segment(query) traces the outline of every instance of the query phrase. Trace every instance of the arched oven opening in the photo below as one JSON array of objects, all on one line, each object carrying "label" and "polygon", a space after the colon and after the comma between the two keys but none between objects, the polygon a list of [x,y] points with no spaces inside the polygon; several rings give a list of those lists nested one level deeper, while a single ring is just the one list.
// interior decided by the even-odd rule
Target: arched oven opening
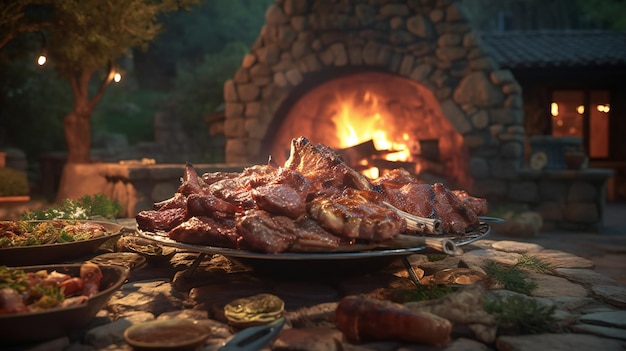
[{"label": "arched oven opening", "polygon": [[312,142],[329,146],[337,151],[349,165],[371,178],[375,178],[393,169],[403,168],[416,175],[425,182],[441,182],[452,188],[470,188],[473,180],[468,171],[469,153],[462,136],[444,114],[437,99],[431,90],[413,80],[388,72],[353,68],[348,71],[319,73],[300,89],[291,93],[278,110],[264,141],[265,148],[276,162],[282,164],[287,158],[291,139],[298,136],[305,136]]}]

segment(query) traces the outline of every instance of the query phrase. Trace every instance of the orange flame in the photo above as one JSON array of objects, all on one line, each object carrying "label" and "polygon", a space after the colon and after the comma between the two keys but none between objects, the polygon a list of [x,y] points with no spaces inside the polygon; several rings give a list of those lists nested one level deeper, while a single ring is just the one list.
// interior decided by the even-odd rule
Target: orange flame
[{"label": "orange flame", "polygon": [[[406,143],[409,139],[408,133],[403,133],[400,140],[395,140],[389,133],[389,126],[385,124],[391,120],[386,115],[390,113],[383,107],[379,105],[379,99],[372,92],[367,91],[359,98],[357,94],[351,98],[344,98],[338,97],[339,112],[333,117],[333,121],[336,125],[337,135],[340,141],[340,147],[344,148],[356,145],[367,141],[372,140],[377,150],[392,151],[384,156],[385,159],[391,161],[407,161],[411,157],[409,149]],[[371,169],[370,174],[378,176],[377,174],[378,170]]]}]

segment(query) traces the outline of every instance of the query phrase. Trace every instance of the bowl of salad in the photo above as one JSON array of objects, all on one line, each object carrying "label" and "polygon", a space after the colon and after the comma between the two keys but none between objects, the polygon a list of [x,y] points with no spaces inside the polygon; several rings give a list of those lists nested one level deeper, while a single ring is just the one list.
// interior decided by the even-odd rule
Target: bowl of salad
[{"label": "bowl of salad", "polygon": [[95,252],[103,244],[109,240],[119,239],[122,233],[123,226],[113,222],[89,220],[74,220],[60,219],[53,220],[0,221],[0,264],[8,266],[25,266],[68,262],[74,259],[83,258]]}]

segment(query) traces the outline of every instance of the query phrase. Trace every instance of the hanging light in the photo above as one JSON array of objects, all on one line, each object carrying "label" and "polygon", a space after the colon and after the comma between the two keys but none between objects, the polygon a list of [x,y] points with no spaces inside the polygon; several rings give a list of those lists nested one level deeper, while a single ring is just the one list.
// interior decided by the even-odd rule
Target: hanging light
[{"label": "hanging light", "polygon": [[40,66],[42,66],[46,64],[47,60],[47,56],[43,52],[38,56],[37,60],[37,64]]},{"label": "hanging light", "polygon": [[37,59],[37,63],[40,67],[41,66],[45,65],[47,61],[47,57],[46,53],[47,49],[47,42],[45,34],[43,32],[39,32],[41,39],[42,43],[42,47],[40,53],[40,54]]},{"label": "hanging light", "polygon": [[118,83],[122,80],[122,76],[120,72],[115,72],[113,77],[113,81],[117,83]]}]

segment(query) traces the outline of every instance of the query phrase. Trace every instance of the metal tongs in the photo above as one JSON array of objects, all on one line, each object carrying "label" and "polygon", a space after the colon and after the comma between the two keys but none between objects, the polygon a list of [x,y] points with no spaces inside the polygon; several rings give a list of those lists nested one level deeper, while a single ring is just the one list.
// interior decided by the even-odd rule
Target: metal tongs
[{"label": "metal tongs", "polygon": [[285,317],[282,317],[268,324],[264,325],[246,328],[232,336],[218,351],[256,351],[260,350],[276,337],[281,330],[286,321]]}]

